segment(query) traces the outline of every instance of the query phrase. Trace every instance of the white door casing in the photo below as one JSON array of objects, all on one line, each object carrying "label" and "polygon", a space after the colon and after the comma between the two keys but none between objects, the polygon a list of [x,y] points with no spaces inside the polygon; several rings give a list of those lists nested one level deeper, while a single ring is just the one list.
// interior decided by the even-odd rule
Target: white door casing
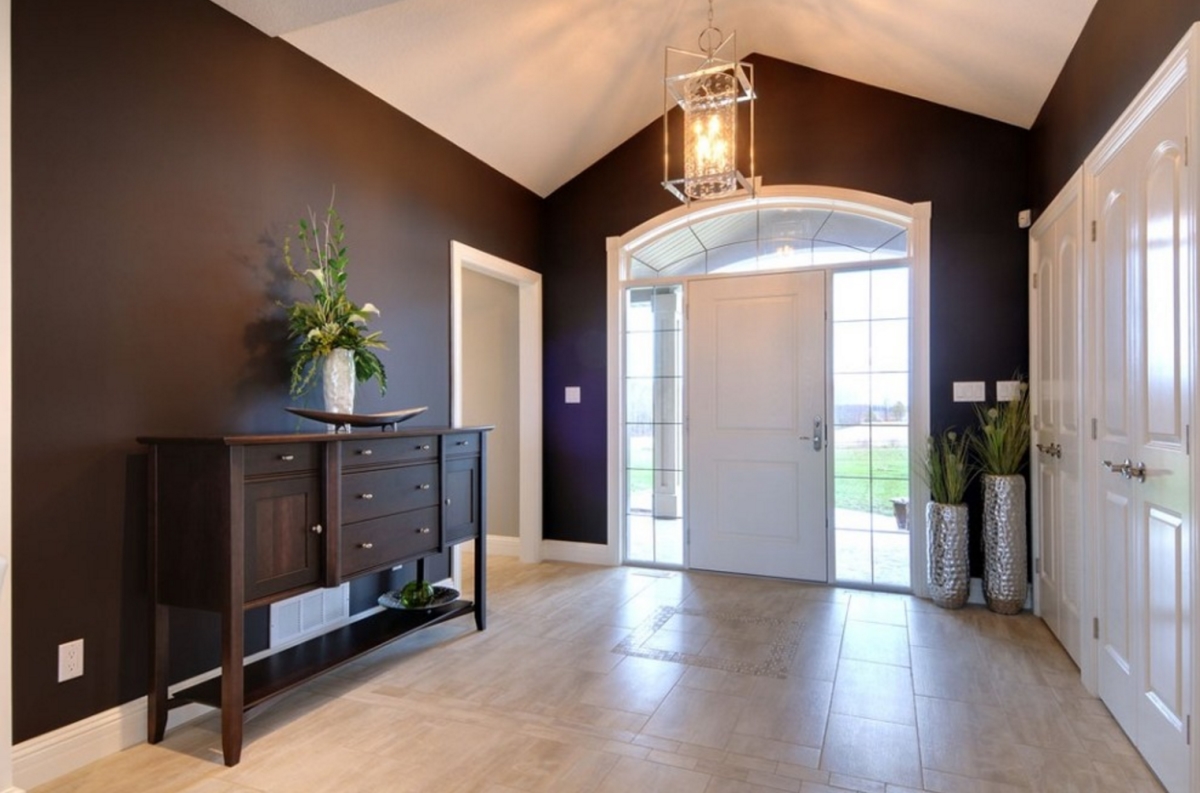
[{"label": "white door casing", "polygon": [[1065,189],[1045,211],[1031,230],[1031,398],[1035,448],[1032,454],[1033,528],[1035,555],[1034,583],[1035,607],[1076,663],[1082,666],[1084,556],[1080,478],[1082,451],[1082,415],[1081,344],[1083,260],[1081,172],[1077,172]]},{"label": "white door casing", "polygon": [[828,581],[825,419],[826,415],[825,272],[800,271],[776,274],[695,280],[689,284],[687,345],[689,450],[688,454],[690,565],[695,568],[816,581]]},{"label": "white door casing", "polygon": [[1188,441],[1192,407],[1193,313],[1192,185],[1186,161],[1190,108],[1185,48],[1177,51],[1089,160],[1087,197],[1097,224],[1089,260],[1095,284],[1091,306],[1094,351],[1091,382],[1097,426],[1094,458],[1087,470],[1089,508],[1096,530],[1096,605],[1099,622],[1098,683],[1100,696],[1170,793],[1191,790],[1189,722],[1193,698],[1191,614],[1193,594],[1191,501],[1193,488]]}]

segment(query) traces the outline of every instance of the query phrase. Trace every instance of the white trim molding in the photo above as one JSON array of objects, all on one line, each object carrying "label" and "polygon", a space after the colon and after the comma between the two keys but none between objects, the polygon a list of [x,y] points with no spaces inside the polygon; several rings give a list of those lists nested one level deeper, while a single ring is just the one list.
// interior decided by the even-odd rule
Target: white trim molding
[{"label": "white trim molding", "polygon": [[541,274],[453,240],[451,246],[451,419],[453,426],[462,425],[462,270],[466,269],[515,285],[518,290],[518,376],[520,393],[519,462],[519,514],[520,560],[527,563],[536,563],[541,559],[543,486],[542,463],[543,408],[542,397],[542,281]]},{"label": "white trim molding", "polygon": [[[0,0],[0,69],[0,201],[0,559],[8,558],[12,567],[12,381],[12,114],[11,110],[12,76],[11,0]],[[12,738],[12,575],[0,575],[0,790],[17,791],[13,784]]]},{"label": "white trim molding", "polygon": [[621,563],[620,557],[614,552],[615,548],[611,543],[607,545],[549,540],[542,542],[542,558],[548,561],[555,561],[602,566],[615,566]]}]

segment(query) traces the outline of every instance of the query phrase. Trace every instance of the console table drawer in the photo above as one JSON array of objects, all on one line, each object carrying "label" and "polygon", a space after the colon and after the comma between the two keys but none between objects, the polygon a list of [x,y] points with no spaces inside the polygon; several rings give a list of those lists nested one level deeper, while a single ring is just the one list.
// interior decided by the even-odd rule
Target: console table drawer
[{"label": "console table drawer", "polygon": [[443,443],[446,454],[451,456],[476,455],[480,452],[481,435],[477,432],[448,434],[443,437]]},{"label": "console table drawer", "polygon": [[438,465],[429,464],[349,473],[343,475],[342,498],[342,522],[347,523],[374,518],[423,507],[436,506],[439,499],[439,484]]},{"label": "console table drawer", "polygon": [[341,445],[343,466],[371,465],[384,463],[418,461],[426,459],[433,460],[437,458],[437,436],[415,436],[407,438],[387,439],[374,439],[366,438],[359,440],[343,441]]},{"label": "console table drawer", "polygon": [[245,475],[250,476],[318,470],[320,458],[318,445],[307,443],[289,444],[251,445],[244,447],[244,459]]},{"label": "console table drawer", "polygon": [[340,551],[342,575],[348,577],[360,572],[436,551],[439,546],[440,534],[438,529],[439,511],[437,506],[360,522],[343,525]]}]

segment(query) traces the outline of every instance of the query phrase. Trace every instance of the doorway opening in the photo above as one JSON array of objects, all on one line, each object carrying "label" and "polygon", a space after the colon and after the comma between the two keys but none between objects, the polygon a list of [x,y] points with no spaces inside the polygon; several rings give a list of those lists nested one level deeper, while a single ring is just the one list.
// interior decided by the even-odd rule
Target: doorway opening
[{"label": "doorway opening", "polygon": [[[928,431],[928,204],[908,205],[868,194],[825,188],[763,188],[755,198],[736,198],[697,210],[684,206],[609,242],[610,345],[610,552],[616,562],[724,570],[723,562],[697,561],[697,531],[715,531],[720,537],[706,548],[735,548],[739,532],[763,546],[757,559],[774,559],[768,546],[808,532],[807,556],[822,555],[821,564],[744,572],[924,593],[924,493],[913,487],[910,449],[919,448]],[[760,383],[743,382],[719,395],[723,374],[696,386],[696,368],[706,359],[733,372],[748,361],[735,351],[697,355],[698,344],[720,345],[721,325],[736,317],[748,329],[767,321],[740,295],[741,307],[708,309],[714,330],[697,342],[694,294],[701,283],[805,270],[825,273],[817,301],[794,313],[769,295],[781,325],[802,327],[798,350],[816,341],[822,352],[798,379],[803,388],[817,383],[816,395],[792,402],[745,397]],[[762,403],[775,411],[770,429],[797,449],[777,458],[726,458],[723,444],[696,445],[699,398],[745,406]],[[720,516],[736,490],[762,488],[763,476],[780,476],[788,465],[815,466],[810,472],[826,495],[820,497],[799,486],[809,474],[799,477],[771,506],[771,527],[752,525],[761,509],[744,509],[745,522]],[[778,520],[795,490],[794,512],[808,516],[785,529]],[[783,383],[782,358],[754,376],[758,380]],[[717,407],[709,434],[718,438],[730,420]],[[746,336],[739,344],[748,352],[778,342]],[[740,428],[747,439],[754,437],[760,415]],[[710,501],[692,499],[697,487],[710,492]],[[697,449],[721,462],[695,460]],[[806,456],[787,461],[803,447]]]}]

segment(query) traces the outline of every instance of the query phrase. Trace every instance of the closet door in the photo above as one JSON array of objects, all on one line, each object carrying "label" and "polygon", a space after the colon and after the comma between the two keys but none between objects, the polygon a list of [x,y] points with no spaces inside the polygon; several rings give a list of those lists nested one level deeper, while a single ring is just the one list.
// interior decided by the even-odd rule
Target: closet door
[{"label": "closet door", "polygon": [[1032,323],[1031,378],[1035,449],[1032,455],[1032,481],[1035,529],[1035,593],[1038,612],[1077,664],[1081,661],[1081,608],[1083,565],[1080,476],[1082,391],[1080,357],[1082,248],[1081,174],[1077,174],[1041,217],[1031,232],[1031,267],[1032,271],[1031,314]]},{"label": "closet door", "polygon": [[1188,417],[1192,397],[1190,300],[1192,256],[1189,231],[1192,208],[1185,156],[1188,111],[1185,79],[1181,75],[1175,84],[1161,87],[1148,102],[1149,109],[1124,128],[1130,130],[1093,167],[1097,218],[1095,323],[1098,467],[1091,472],[1098,536],[1099,694],[1169,791],[1190,791],[1187,725],[1191,704],[1191,525]]}]

